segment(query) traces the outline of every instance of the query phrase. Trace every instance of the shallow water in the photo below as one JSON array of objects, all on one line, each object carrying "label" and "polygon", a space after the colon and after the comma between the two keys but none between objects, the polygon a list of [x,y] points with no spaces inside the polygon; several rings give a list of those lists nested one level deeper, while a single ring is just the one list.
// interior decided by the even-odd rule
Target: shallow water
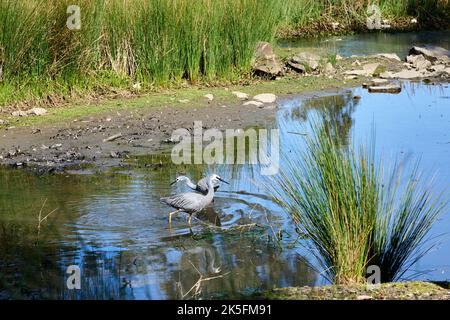
[{"label": "shallow water", "polygon": [[349,36],[341,36],[321,38],[303,38],[291,40],[282,40],[278,42],[281,47],[300,48],[315,48],[324,49],[342,55],[340,56],[348,57],[352,55],[368,55],[380,53],[394,53],[398,54],[400,58],[405,58],[412,46],[422,46],[431,44],[445,48],[450,50],[450,30],[445,31],[427,31],[399,33],[387,33],[377,32],[353,35]]},{"label": "shallow water", "polygon": [[[309,252],[300,245],[302,243],[285,213],[268,197],[262,186],[259,167],[249,165],[209,167],[205,166],[174,166],[160,156],[161,166],[149,170],[144,164],[156,161],[152,157],[140,158],[133,170],[117,170],[92,176],[59,174],[38,177],[19,170],[0,169],[0,298],[53,298],[158,299],[204,297],[237,297],[240,293],[276,287],[311,285],[327,283],[317,271],[322,271]],[[405,165],[421,156],[421,166],[427,175],[438,170],[434,189],[449,191],[450,171],[450,90],[448,85],[428,85],[404,83],[400,95],[372,94],[360,88],[308,97],[296,97],[280,100],[275,126],[282,124],[282,149],[302,148],[302,136],[290,133],[300,131],[316,115],[325,115],[339,125],[339,130],[349,141],[360,142],[368,141],[373,126],[376,130],[377,153],[389,164],[396,159]],[[186,189],[182,186],[171,187],[170,182],[180,173],[185,173],[195,179],[213,171],[233,183],[221,186],[212,206],[195,221],[192,231],[188,227],[185,215],[176,216],[170,229],[167,220],[168,208],[158,202],[160,197]],[[432,231],[432,235],[441,235],[439,244],[405,275],[421,279],[449,280],[450,267],[450,243],[449,239],[450,213],[448,209]],[[82,291],[66,290],[66,268],[70,265],[80,265]],[[37,229],[39,211],[44,216],[54,209],[58,209]],[[283,235],[281,244],[273,240],[280,229]],[[194,284],[203,279],[197,291]]]}]

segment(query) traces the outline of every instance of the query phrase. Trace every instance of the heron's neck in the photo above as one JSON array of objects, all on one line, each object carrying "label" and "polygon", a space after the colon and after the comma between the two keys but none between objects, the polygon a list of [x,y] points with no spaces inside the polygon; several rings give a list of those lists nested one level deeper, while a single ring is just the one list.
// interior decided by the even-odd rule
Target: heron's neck
[{"label": "heron's neck", "polygon": [[208,180],[208,184],[207,182],[208,188],[208,192],[206,196],[210,198],[213,198],[214,196],[214,187],[212,181],[213,180]]},{"label": "heron's neck", "polygon": [[196,189],[196,185],[192,183],[192,182],[188,177],[186,180],[186,183],[188,187],[195,190]]}]

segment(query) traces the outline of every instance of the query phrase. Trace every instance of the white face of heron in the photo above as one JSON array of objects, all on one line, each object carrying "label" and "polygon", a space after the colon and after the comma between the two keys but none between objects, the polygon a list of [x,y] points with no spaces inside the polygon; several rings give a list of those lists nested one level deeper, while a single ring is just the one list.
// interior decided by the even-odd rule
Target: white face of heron
[{"label": "white face of heron", "polygon": [[176,182],[181,182],[186,181],[189,179],[185,176],[180,176],[176,178]]},{"label": "white face of heron", "polygon": [[221,177],[216,174],[212,174],[211,177],[212,182],[219,182],[221,179]]}]

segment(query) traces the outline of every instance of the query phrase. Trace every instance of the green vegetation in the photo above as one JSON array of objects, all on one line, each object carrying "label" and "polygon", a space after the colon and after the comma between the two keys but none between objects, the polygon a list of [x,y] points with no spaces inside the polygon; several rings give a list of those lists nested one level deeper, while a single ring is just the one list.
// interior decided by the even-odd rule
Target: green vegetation
[{"label": "green vegetation", "polygon": [[324,124],[323,128],[317,124],[313,125],[312,136],[307,138],[307,151],[292,151],[279,174],[273,177],[267,187],[278,203],[286,209],[301,232],[307,235],[317,256],[330,280],[337,284],[365,283],[367,267],[373,264],[381,268],[381,282],[390,282],[399,279],[409,267],[428,250],[426,236],[445,204],[439,201],[440,197],[433,197],[428,188],[419,188],[419,176],[416,165],[411,172],[404,176],[400,173],[398,164],[390,171],[384,171],[381,164],[376,164],[373,145],[368,151],[362,147],[357,150],[345,145],[336,126]]},{"label": "green vegetation", "polygon": [[[137,0],[133,1],[105,0],[80,0],[76,2],[80,8],[81,30],[71,30],[66,27],[68,6],[74,1],[33,0],[29,1],[0,0],[0,105],[5,106],[20,102],[32,102],[38,100],[50,105],[59,103],[78,96],[94,96],[114,92],[139,90],[143,92],[152,91],[155,87],[179,85],[185,82],[214,84],[218,82],[233,81],[249,76],[254,47],[258,41],[271,41],[288,29],[300,31],[329,30],[331,21],[343,21],[346,28],[351,30],[365,21],[367,1],[333,0],[322,1],[302,0],[199,0],[194,2],[186,0]],[[422,21],[435,21],[430,17],[443,17],[448,19],[449,7],[447,0],[432,1],[426,0],[417,1],[405,0],[400,1],[380,0],[383,15],[398,17],[423,17]]]},{"label": "green vegetation", "polygon": [[[416,30],[422,28],[449,28],[450,4],[448,0],[380,0],[376,1],[360,0],[285,0],[282,11],[282,19],[279,29],[279,34],[286,37],[337,33],[352,31],[367,31],[366,22],[368,13],[367,12],[368,5],[374,4],[379,6],[382,20],[387,19],[393,30]],[[411,24],[411,18],[417,19],[418,24]],[[331,22],[339,23],[333,27]]]},{"label": "green vegetation", "polygon": [[270,41],[274,38],[277,22],[277,0],[223,0],[219,1],[199,0],[193,5],[191,1],[180,0],[94,1],[85,0],[77,1],[81,15],[81,30],[71,30],[66,27],[67,8],[72,2],[67,0],[57,2],[41,0],[22,2],[11,0],[0,0],[0,64],[3,71],[0,92],[0,104],[46,96],[49,92],[61,96],[69,96],[76,93],[99,92],[115,87],[129,88],[138,81],[142,87],[147,88],[178,82],[185,79],[195,83],[200,80],[229,80],[243,75],[249,70],[256,41]]},{"label": "green vegetation", "polygon": [[280,300],[353,300],[357,299],[362,300],[446,300],[450,299],[450,295],[448,291],[436,284],[425,282],[398,282],[394,283],[388,283],[377,286],[369,286],[361,284],[342,286],[335,285],[329,286],[291,288],[281,288],[259,293],[253,295],[252,298],[260,298]]}]

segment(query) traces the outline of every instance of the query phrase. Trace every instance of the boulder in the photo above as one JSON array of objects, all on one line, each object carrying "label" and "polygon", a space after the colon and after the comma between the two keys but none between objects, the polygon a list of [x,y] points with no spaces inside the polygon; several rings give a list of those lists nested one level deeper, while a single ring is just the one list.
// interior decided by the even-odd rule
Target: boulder
[{"label": "boulder", "polygon": [[256,54],[255,61],[253,65],[253,69],[255,73],[261,76],[273,78],[282,73],[283,70],[281,65],[277,59],[272,47],[269,43],[265,42],[259,42],[256,49]]},{"label": "boulder", "polygon": [[431,66],[432,65],[430,61],[425,58],[424,56],[420,54],[421,55],[410,55],[406,57],[407,62],[411,64],[412,66],[418,70],[425,70]]},{"label": "boulder", "polygon": [[431,66],[430,70],[431,69],[433,71],[440,72],[444,72],[445,68],[445,65],[441,64],[439,64]]},{"label": "boulder", "polygon": [[294,68],[294,69],[297,68],[309,71],[309,70],[314,71],[318,69],[321,57],[317,55],[312,53],[306,52],[302,52],[295,55],[288,60],[288,65]]},{"label": "boulder", "polygon": [[438,60],[445,61],[450,61],[450,51],[441,47],[435,46],[427,46],[423,47],[415,46],[410,49],[409,54],[410,55],[422,55],[428,60],[432,62],[434,62]]},{"label": "boulder", "polygon": [[253,97],[253,100],[263,103],[268,104],[273,103],[275,102],[277,98],[276,95],[267,93],[263,94],[260,94]]},{"label": "boulder", "polygon": [[205,98],[210,101],[213,101],[214,99],[214,95],[212,94],[205,94],[204,97]]},{"label": "boulder", "polygon": [[371,63],[363,65],[363,69],[355,70],[349,70],[344,72],[344,75],[366,76],[370,76],[374,74],[379,65],[378,63]]}]

